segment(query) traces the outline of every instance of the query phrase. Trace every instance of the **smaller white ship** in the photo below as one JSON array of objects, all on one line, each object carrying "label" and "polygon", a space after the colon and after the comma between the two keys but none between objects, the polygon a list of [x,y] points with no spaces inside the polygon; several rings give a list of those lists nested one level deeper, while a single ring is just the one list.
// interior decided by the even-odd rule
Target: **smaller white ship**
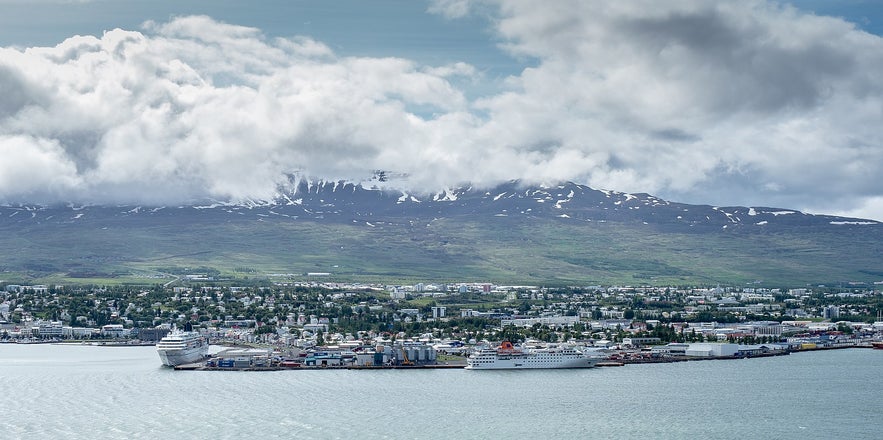
[{"label": "smaller white ship", "polygon": [[570,368],[593,368],[599,359],[587,356],[583,353],[571,347],[553,347],[530,349],[517,348],[510,341],[504,341],[498,348],[484,348],[474,352],[467,359],[466,369],[476,370],[509,369],[547,369]]},{"label": "smaller white ship", "polygon": [[197,362],[207,357],[209,344],[205,337],[196,332],[188,331],[178,331],[176,330],[161,339],[157,346],[157,351],[163,365],[173,367],[179,365]]}]

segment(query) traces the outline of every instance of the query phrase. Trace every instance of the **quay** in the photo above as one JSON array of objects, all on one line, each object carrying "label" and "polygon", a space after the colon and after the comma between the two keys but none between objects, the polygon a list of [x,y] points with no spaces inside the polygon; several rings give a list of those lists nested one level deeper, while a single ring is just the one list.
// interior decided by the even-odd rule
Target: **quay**
[{"label": "quay", "polygon": [[300,367],[266,366],[228,367],[207,366],[203,363],[194,363],[192,364],[185,364],[173,367],[177,371],[284,371],[296,370],[303,371],[328,370],[391,370],[396,369],[409,370],[432,369],[463,369],[467,365],[464,363],[448,364],[438,364],[416,365],[411,366],[405,365],[364,366],[349,365],[343,366]]},{"label": "quay", "polygon": [[[343,356],[325,351],[287,357],[283,354],[274,356],[269,348],[239,347],[225,350],[199,362],[176,366],[174,370],[187,371],[271,371],[294,370],[399,370],[434,369],[462,369],[466,367],[466,358],[447,356],[437,360],[435,355],[409,358],[407,347],[398,346],[391,357],[383,357],[392,350],[388,347],[378,347],[376,352],[354,354],[355,359],[348,362],[343,362]],[[775,349],[765,346],[740,346],[736,344],[710,343],[706,344],[671,344],[659,348],[671,350],[662,353],[656,349],[634,348],[608,351],[606,357],[598,359],[594,367],[614,367],[632,364],[648,364],[719,360],[749,359],[789,355],[795,353],[852,348],[877,348],[876,345],[841,344],[833,345],[820,345],[807,343],[785,346]],[[409,359],[421,359],[416,362]],[[675,352],[679,347],[681,352]],[[369,359],[377,362],[365,361]]]}]

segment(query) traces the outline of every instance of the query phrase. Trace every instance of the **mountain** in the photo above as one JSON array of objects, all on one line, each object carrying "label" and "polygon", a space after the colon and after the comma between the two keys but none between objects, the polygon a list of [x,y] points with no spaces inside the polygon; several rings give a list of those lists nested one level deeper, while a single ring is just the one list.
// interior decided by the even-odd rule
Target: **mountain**
[{"label": "mountain", "polygon": [[241,277],[260,277],[267,273],[302,275],[313,272],[330,273],[333,279],[390,282],[415,280],[521,282],[537,284],[683,284],[744,283],[801,285],[823,283],[871,283],[883,279],[883,224],[875,221],[809,214],[787,209],[759,207],[720,207],[669,202],[650,195],[597,190],[573,183],[532,187],[514,181],[490,189],[454,188],[430,195],[407,194],[387,187],[384,174],[374,181],[363,183],[293,180],[269,200],[217,201],[181,206],[36,206],[12,205],[0,207],[0,242],[6,251],[0,267],[0,279],[54,282],[143,282],[164,273],[208,272]]}]

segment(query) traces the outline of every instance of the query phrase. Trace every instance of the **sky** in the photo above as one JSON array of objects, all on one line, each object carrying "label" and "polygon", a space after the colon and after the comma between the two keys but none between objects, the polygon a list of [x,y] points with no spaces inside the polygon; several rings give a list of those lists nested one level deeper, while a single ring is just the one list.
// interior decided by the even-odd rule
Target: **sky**
[{"label": "sky", "polygon": [[207,200],[269,199],[291,175],[325,179],[360,180],[379,169],[403,176],[387,184],[415,193],[431,193],[466,184],[484,188],[515,179],[538,184],[572,181],[607,190],[650,193],[673,201],[721,206],[773,207],[883,220],[883,0],[710,1],[465,0],[270,0],[257,3],[231,0],[0,0],[0,203],[104,203],[165,204]]}]

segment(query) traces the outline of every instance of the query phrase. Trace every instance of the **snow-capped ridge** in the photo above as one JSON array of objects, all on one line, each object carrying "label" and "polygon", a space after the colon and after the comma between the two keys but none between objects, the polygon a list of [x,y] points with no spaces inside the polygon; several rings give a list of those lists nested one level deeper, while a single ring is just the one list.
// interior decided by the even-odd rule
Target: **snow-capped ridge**
[{"label": "snow-capped ridge", "polygon": [[713,230],[726,232],[797,227],[871,227],[882,224],[878,221],[809,214],[790,209],[759,207],[692,205],[668,201],[649,194],[598,190],[572,182],[531,186],[521,181],[508,181],[492,187],[477,187],[467,184],[442,188],[432,192],[418,192],[394,187],[401,182],[384,178],[359,181],[312,179],[300,176],[291,176],[279,184],[275,193],[264,198],[208,199],[180,206],[176,209],[138,205],[108,207],[72,204],[52,207],[19,205],[0,207],[0,218],[18,222],[27,220],[21,213],[32,213],[28,217],[37,221],[95,221],[107,216],[171,218],[178,215],[213,215],[220,221],[260,220],[265,221],[314,221],[380,225],[386,222],[405,222],[431,218],[448,218],[462,216],[478,221],[500,217],[580,221],[588,223],[620,222],[649,225],[664,230],[680,231]]}]

